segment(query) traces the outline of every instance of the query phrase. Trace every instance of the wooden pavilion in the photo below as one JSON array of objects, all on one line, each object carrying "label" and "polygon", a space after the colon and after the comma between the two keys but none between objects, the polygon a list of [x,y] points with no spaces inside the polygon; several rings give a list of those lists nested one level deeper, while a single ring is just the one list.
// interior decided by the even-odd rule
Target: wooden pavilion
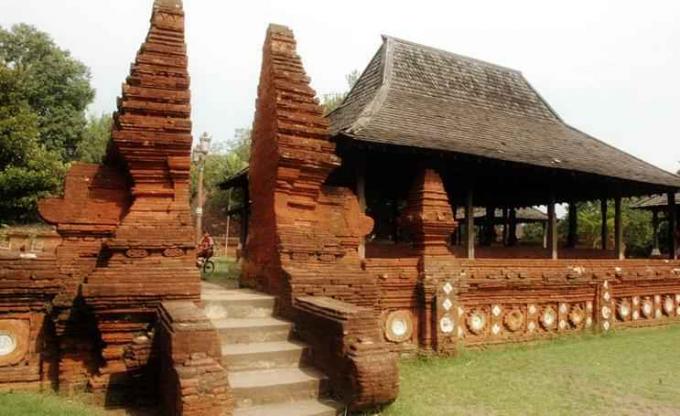
[{"label": "wooden pavilion", "polygon": [[[457,219],[462,221],[464,230],[475,230],[471,224],[484,225],[481,245],[490,246],[491,224],[506,223],[512,229],[519,212],[526,215],[528,206],[547,205],[547,250],[517,253],[518,257],[560,258],[557,240],[555,204],[569,203],[569,234],[563,257],[625,258],[621,212],[621,198],[654,194],[673,195],[680,187],[680,178],[628,154],[568,125],[527,81],[519,71],[384,35],[383,43],[342,104],[329,115],[332,138],[344,163],[328,179],[329,184],[352,187],[356,192],[362,205],[375,222],[373,233],[375,244],[400,238],[398,220],[405,206],[413,177],[424,168],[434,168],[440,176]],[[576,202],[600,200],[602,208],[602,252],[575,251],[578,231]],[[615,206],[615,248],[608,247],[607,207],[610,202]],[[224,189],[235,187],[248,188],[247,169],[221,184]],[[473,232],[466,235],[464,257],[474,258],[476,238]],[[476,255],[508,257],[512,254],[486,250]],[[247,206],[241,206],[230,212],[247,217]],[[488,214],[481,220],[481,212],[495,213],[494,219]],[[676,214],[667,216],[676,225]],[[244,229],[243,244],[248,233]]]},{"label": "wooden pavilion", "polygon": [[[652,257],[661,257],[659,229],[662,222],[669,222],[673,219],[668,215],[669,211],[668,195],[655,195],[640,200],[631,207],[638,209],[648,211],[652,213],[653,241]],[[676,212],[675,219],[680,212],[680,194],[676,194],[674,204]],[[673,234],[669,233],[668,238],[669,251],[673,245]],[[673,227],[668,223],[668,230],[672,231]],[[678,238],[676,233],[675,240]],[[677,250],[677,246],[674,248]]]},{"label": "wooden pavilion", "polygon": [[[547,205],[549,214],[549,257],[558,258],[555,203],[568,203],[570,207],[569,247],[575,247],[577,232],[575,202],[601,199],[605,225],[607,203],[612,200],[616,208],[614,257],[624,258],[623,229],[621,218],[621,198],[654,194],[674,194],[680,186],[680,178],[634,157],[566,124],[561,118],[518,71],[399,39],[384,36],[382,45],[340,107],[329,115],[332,132],[344,164],[334,176],[335,181],[354,187],[369,211],[387,213],[383,206],[398,206],[406,200],[410,181],[423,166],[434,168],[439,172],[452,205],[472,212],[475,207],[500,208],[512,212],[518,208],[536,205]],[[467,258],[474,258],[473,236],[470,232],[466,254]],[[580,252],[579,256],[590,257],[593,253]],[[378,225],[386,219],[373,217]],[[394,209],[393,219],[400,214]],[[675,215],[669,218],[675,224]]]},{"label": "wooden pavilion", "polygon": [[[675,196],[680,187],[680,178],[628,154],[566,124],[518,71],[388,36],[340,106],[324,116],[296,51],[291,30],[272,24],[267,35],[253,131],[250,167],[225,183],[223,187],[246,187],[247,203],[233,211],[247,217],[241,285],[276,295],[281,315],[294,319],[309,343],[333,352],[339,338],[356,340],[359,335],[348,327],[356,325],[369,332],[374,358],[389,350],[400,352],[421,349],[450,353],[459,346],[521,341],[573,332],[661,324],[680,317],[680,261],[653,259],[625,259],[621,199],[656,194]],[[603,248],[590,250],[578,246],[577,202],[601,201]],[[513,244],[512,229],[529,207],[547,206],[547,216],[534,220],[547,222],[547,247]],[[568,241],[558,248],[556,204],[569,204]],[[615,248],[608,247],[607,206],[615,205]],[[319,365],[334,375],[334,360],[319,360]],[[671,229],[676,228],[676,209],[668,209]],[[502,238],[493,238],[498,225],[506,225]],[[456,245],[453,236],[462,232],[463,245]],[[376,376],[382,371],[367,362],[367,368]],[[327,333],[329,326],[346,332]]]}]

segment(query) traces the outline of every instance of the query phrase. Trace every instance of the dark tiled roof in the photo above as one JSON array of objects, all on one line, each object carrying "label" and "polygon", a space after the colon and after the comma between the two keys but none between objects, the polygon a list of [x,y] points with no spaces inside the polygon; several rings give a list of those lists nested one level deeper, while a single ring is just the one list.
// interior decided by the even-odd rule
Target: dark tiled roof
[{"label": "dark tiled roof", "polygon": [[539,166],[587,173],[650,184],[680,188],[680,177],[649,164],[590,136],[566,124],[518,71],[390,37],[385,37],[382,45],[341,106],[329,115],[332,123],[332,133],[360,141],[446,151]]},{"label": "dark tiled roof", "polygon": [[[657,195],[645,198],[632,205],[633,208],[642,209],[667,208],[668,204],[668,198],[665,194],[663,195]],[[680,208],[680,193],[675,195],[676,205]]]},{"label": "dark tiled roof", "polygon": [[231,188],[238,187],[246,186],[248,183],[248,175],[249,167],[247,166],[235,173],[217,185],[221,188],[219,189],[227,190]]}]

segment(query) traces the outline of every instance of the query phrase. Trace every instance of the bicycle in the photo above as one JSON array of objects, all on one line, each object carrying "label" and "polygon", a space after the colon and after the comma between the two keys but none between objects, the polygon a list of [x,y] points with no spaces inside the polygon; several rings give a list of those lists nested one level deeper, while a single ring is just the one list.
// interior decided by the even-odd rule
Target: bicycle
[{"label": "bicycle", "polygon": [[209,257],[198,257],[197,260],[197,266],[201,271],[204,274],[212,274],[215,270],[216,267],[214,262],[211,260],[212,256],[207,256]]},{"label": "bicycle", "polygon": [[210,274],[214,272],[216,267],[214,262],[212,260],[208,259],[203,262],[202,271],[205,274]]}]

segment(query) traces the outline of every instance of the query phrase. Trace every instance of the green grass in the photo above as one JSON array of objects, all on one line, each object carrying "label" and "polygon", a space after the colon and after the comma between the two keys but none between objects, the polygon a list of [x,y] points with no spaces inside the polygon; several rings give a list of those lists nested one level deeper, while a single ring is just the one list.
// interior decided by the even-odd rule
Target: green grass
[{"label": "green grass", "polygon": [[105,412],[95,407],[89,406],[76,399],[63,398],[52,394],[20,393],[0,393],[0,415],[5,416],[104,416]]},{"label": "green grass", "polygon": [[486,350],[464,351],[456,358],[420,358],[405,360],[401,363],[401,392],[397,401],[381,413],[385,415],[593,415],[657,415],[680,414],[680,325],[666,328],[629,330],[603,336],[572,337],[532,344],[490,348]]},{"label": "green grass", "polygon": [[235,259],[226,257],[215,257],[211,259],[215,263],[216,267],[214,272],[209,274],[203,273],[202,278],[206,281],[219,284],[233,284],[237,281],[240,274],[240,266]]},{"label": "green grass", "polygon": [[[566,338],[527,345],[495,347],[484,350],[464,351],[456,358],[421,358],[402,360],[401,365],[401,392],[397,401],[381,413],[386,416],[518,415],[680,415],[680,325],[662,328],[624,331],[604,336],[587,336]],[[16,393],[0,393],[0,416],[104,416],[104,411],[84,404],[80,398],[70,399],[50,394]]]}]

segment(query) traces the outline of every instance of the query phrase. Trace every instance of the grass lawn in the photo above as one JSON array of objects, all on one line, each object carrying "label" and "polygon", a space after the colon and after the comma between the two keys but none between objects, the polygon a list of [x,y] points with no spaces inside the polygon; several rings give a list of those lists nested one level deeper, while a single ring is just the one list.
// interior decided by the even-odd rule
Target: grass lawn
[{"label": "grass lawn", "polygon": [[226,257],[215,257],[211,259],[215,264],[216,267],[214,272],[209,274],[203,273],[202,278],[206,281],[213,283],[231,286],[237,285],[237,281],[240,273],[240,267],[235,259]]},{"label": "grass lawn", "polygon": [[104,416],[105,412],[95,407],[92,407],[82,403],[77,399],[72,399],[64,398],[51,394],[19,393],[0,393],[0,415],[5,416]]},{"label": "grass lawn", "polygon": [[457,358],[419,358],[401,361],[401,392],[397,401],[381,413],[385,415],[584,415],[680,415],[680,325],[662,328],[629,330],[602,336],[572,337],[532,344],[489,348],[484,351],[465,351]]}]

